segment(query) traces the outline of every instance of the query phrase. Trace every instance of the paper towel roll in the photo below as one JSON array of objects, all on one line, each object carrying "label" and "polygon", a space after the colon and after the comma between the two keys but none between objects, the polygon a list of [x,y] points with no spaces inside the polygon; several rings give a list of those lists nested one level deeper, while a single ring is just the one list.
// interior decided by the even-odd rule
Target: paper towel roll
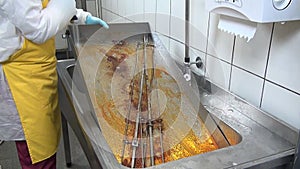
[{"label": "paper towel roll", "polygon": [[239,37],[247,39],[247,43],[248,42],[254,37],[256,31],[257,25],[258,24],[250,21],[232,17],[221,15],[220,16],[218,27],[219,29],[225,32],[239,36]]}]

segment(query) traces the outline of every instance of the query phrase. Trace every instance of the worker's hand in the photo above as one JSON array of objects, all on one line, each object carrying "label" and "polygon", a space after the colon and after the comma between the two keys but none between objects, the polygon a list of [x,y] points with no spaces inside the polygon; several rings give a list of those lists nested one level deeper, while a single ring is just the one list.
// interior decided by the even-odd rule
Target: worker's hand
[{"label": "worker's hand", "polygon": [[107,23],[101,19],[100,18],[89,15],[86,17],[86,19],[85,23],[88,24],[99,24],[103,26],[104,28],[108,29],[109,27]]}]

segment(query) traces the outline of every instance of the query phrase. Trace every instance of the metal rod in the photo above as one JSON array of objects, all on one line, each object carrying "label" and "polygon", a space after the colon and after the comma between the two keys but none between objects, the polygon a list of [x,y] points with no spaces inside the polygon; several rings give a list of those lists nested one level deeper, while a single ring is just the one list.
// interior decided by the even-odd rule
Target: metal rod
[{"label": "metal rod", "polygon": [[164,156],[163,152],[164,154],[163,143],[163,139],[162,135],[163,137],[162,132],[162,120],[160,120],[159,123],[159,129],[160,133],[159,131],[160,135],[160,141],[161,153],[162,161],[164,164]]},{"label": "metal rod", "polygon": [[[155,82],[157,86],[157,80],[153,81],[149,79],[147,63],[148,58],[147,57],[147,47],[150,46],[152,47],[154,45],[149,44],[149,35],[144,35],[143,40],[143,52],[142,73],[139,82],[138,104],[135,124],[135,128],[132,141],[129,144],[128,137],[128,133],[130,122],[129,120],[132,106],[131,102],[134,94],[133,92],[134,88],[134,81],[131,82],[131,87],[132,85],[130,96],[129,111],[127,115],[126,124],[124,134],[124,140],[121,161],[123,162],[125,154],[126,145],[131,144],[132,149],[131,160],[131,168],[137,167],[141,167],[143,168],[149,165],[154,166],[155,164],[154,141],[153,134],[154,128],[152,112],[151,97],[148,95],[152,88],[152,82]],[[162,162],[164,162],[163,148],[162,127],[161,121],[160,119],[158,129],[160,133],[159,139],[160,139],[161,154]],[[143,95],[145,95],[147,99],[147,117],[143,117],[142,110]],[[134,70],[133,77],[134,78],[135,73],[138,62],[138,56],[139,58],[138,50],[142,48],[140,48],[141,43],[138,43],[136,49],[136,62]],[[141,166],[136,166],[137,155],[141,153]],[[154,67],[151,76],[154,79]],[[148,154],[150,157],[150,165],[147,158]],[[153,68],[155,64],[153,57],[152,60]],[[149,147],[149,154],[147,152]],[[158,93],[157,96],[158,99]]]},{"label": "metal rod", "polygon": [[132,143],[133,148],[131,168],[135,167],[134,166],[136,154],[136,152],[138,145],[137,135],[138,133],[138,129],[140,121],[139,122],[141,110],[142,99],[142,95],[143,89],[145,78],[145,65],[146,60],[144,60],[143,63],[144,66],[143,67],[142,76],[140,82],[140,90],[139,94],[138,109],[136,120],[136,123],[134,137]]},{"label": "metal rod", "polygon": [[[148,124],[149,134],[150,150],[150,154],[151,166],[155,165],[154,164],[154,151],[153,146],[154,148],[153,143],[153,130],[152,117],[151,113],[152,115],[151,108],[151,99],[149,102],[149,97],[147,97],[148,101],[147,99],[148,107],[147,105],[148,109]],[[146,63],[147,60],[147,52],[148,36],[147,38],[144,34],[144,59]],[[147,70],[147,67],[145,63],[144,66],[144,70]],[[148,86],[146,81],[146,90],[148,90]],[[147,71],[145,71],[145,74],[147,78]]]},{"label": "metal rod", "polygon": [[[146,160],[147,148],[146,150],[147,144],[147,142],[145,142],[143,146],[144,146],[145,151],[144,152],[144,156],[145,160],[144,161]],[[146,131],[145,135],[147,139],[148,137],[148,132],[146,128],[145,133]],[[147,126],[146,125],[146,127],[147,127]]]},{"label": "metal rod", "polygon": [[[124,158],[125,150],[126,146],[128,143],[129,142],[127,136],[128,134],[129,120],[131,112],[131,110],[132,106],[131,101],[133,97],[134,82],[132,81],[131,82],[131,86],[133,87],[131,87],[129,103],[128,106],[129,104],[129,110],[126,117],[126,123],[124,132],[123,147],[122,151],[121,162],[123,162]],[[138,60],[138,52],[137,52],[139,48],[140,44],[138,43],[137,42],[136,51],[136,57],[135,64],[136,62],[132,76],[132,79],[133,79],[135,74]]]},{"label": "metal rod", "polygon": [[[163,144],[163,140],[162,125],[162,119],[160,119],[158,120],[159,124],[160,142],[161,151],[161,155],[162,163],[164,163],[164,156],[163,152],[164,154]],[[159,116],[160,113],[160,108],[159,99],[158,92],[156,92],[156,96],[158,111],[159,112],[157,112]],[[154,70],[153,69],[153,74],[155,74],[155,66],[156,68],[155,63],[153,58],[153,64],[152,62],[153,66]],[[154,78],[154,83],[155,87],[158,87],[157,80],[158,79]]]},{"label": "metal rod", "polygon": [[[191,80],[191,76],[190,59],[190,53],[189,49],[190,43],[190,0],[186,0],[185,3],[185,51],[184,64],[185,68],[184,73],[184,78],[187,80],[185,81],[189,81]],[[191,81],[189,85],[191,86]]]},{"label": "metal rod", "polygon": [[136,123],[134,137],[132,143],[133,150],[132,155],[131,168],[134,168],[136,153],[138,145],[138,141],[137,137],[139,124],[140,113],[138,111],[136,119]]},{"label": "metal rod", "polygon": [[189,53],[190,39],[190,24],[189,26],[190,22],[190,0],[186,0],[185,3],[185,60],[183,60],[187,63],[191,62],[190,61]]},{"label": "metal rod", "polygon": [[144,148],[143,133],[143,122],[141,117],[140,119],[140,143],[141,147],[142,161],[142,168],[144,168],[145,161],[143,160],[145,160],[144,157]]}]

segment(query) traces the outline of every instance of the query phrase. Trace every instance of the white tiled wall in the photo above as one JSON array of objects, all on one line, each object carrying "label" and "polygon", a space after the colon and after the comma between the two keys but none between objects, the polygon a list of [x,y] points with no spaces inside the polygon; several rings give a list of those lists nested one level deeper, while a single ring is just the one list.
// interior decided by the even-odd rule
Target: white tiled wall
[{"label": "white tiled wall", "polygon": [[233,64],[243,68],[261,77],[264,77],[267,60],[271,36],[272,24],[258,24],[257,29],[257,30],[254,37],[250,42],[246,42],[245,39],[240,38],[238,37],[236,38],[234,55]]},{"label": "white tiled wall", "polygon": [[[278,23],[262,24],[258,24],[258,28],[256,34],[248,44],[245,40],[220,31],[217,27],[219,16],[208,12],[205,8],[205,0],[191,0],[191,45],[199,56],[201,57],[206,64],[206,77],[215,83],[243,98],[255,106],[267,112],[299,129],[300,129],[300,50],[299,46],[300,42],[300,21],[288,22],[283,25]],[[148,21],[151,25],[152,30],[163,34],[162,40],[166,46],[177,60],[183,60],[184,54],[184,18],[185,0],[102,0],[103,6],[103,19],[109,22],[119,22]],[[130,17],[134,14],[139,14],[142,18],[138,18]]]},{"label": "white tiled wall", "polygon": [[171,11],[170,0],[157,0],[157,4],[156,17],[156,31],[167,36],[171,35],[170,34],[170,19],[171,19],[170,15]]},{"label": "white tiled wall", "polygon": [[173,58],[179,62],[183,60],[184,56],[184,49],[185,47],[183,43],[173,40],[170,40],[170,53]]},{"label": "white tiled wall", "polygon": [[260,103],[261,93],[262,95],[263,83],[263,79],[253,74],[247,72],[241,69],[234,67],[233,67],[231,76],[232,75],[230,87],[231,91],[236,94],[239,95],[246,100],[250,101],[253,105],[259,107]]},{"label": "white tiled wall", "polygon": [[206,51],[207,37],[208,27],[208,23],[209,13],[205,10],[198,10],[200,9],[204,9],[205,7],[205,2],[201,0],[192,0],[190,1],[192,8],[191,7],[190,22],[191,22],[190,31],[192,36],[190,38],[190,45],[195,48],[199,50],[204,52]]},{"label": "white tiled wall", "polygon": [[225,33],[221,31],[217,28],[218,20],[219,20],[219,16],[211,12],[209,22],[209,28],[208,26],[209,31],[207,49],[207,53],[218,58],[228,62],[230,63],[232,59],[233,46],[234,40],[234,36],[231,35],[227,33]]},{"label": "white tiled wall", "polygon": [[280,119],[290,123],[291,125],[295,126],[299,126],[300,112],[299,114],[300,106],[300,99],[299,95],[295,94],[296,93],[286,91],[284,88],[280,87],[279,86],[269,82],[266,82],[262,104],[262,109],[271,112]]},{"label": "white tiled wall", "polygon": [[171,5],[171,14],[170,31],[170,36],[182,42],[184,42],[185,28],[185,20],[184,22],[185,16],[185,1],[181,0],[172,0],[170,1]]},{"label": "white tiled wall", "polygon": [[158,5],[156,4],[158,4],[158,0],[144,0],[144,7],[145,13],[144,17],[145,21],[149,22],[151,27],[151,30],[155,31],[156,29],[156,13]]},{"label": "white tiled wall", "polygon": [[215,57],[208,55],[207,57],[206,66],[207,68],[206,73],[206,77],[208,77],[208,79],[212,81],[218,85],[226,89],[230,88],[229,87],[229,82],[231,66],[226,62],[224,62]]},{"label": "white tiled wall", "polygon": [[300,56],[299,58],[300,52],[300,21],[295,21],[293,22],[288,22],[284,25],[280,24],[275,24],[274,34],[273,36],[269,63],[268,67],[267,76],[268,79],[299,93],[300,93]]}]

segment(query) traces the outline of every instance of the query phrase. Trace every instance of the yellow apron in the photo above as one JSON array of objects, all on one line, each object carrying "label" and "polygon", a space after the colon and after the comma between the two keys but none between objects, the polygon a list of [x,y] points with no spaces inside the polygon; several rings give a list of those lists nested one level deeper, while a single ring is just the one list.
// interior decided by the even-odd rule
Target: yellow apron
[{"label": "yellow apron", "polygon": [[[32,163],[36,163],[48,158],[55,153],[59,144],[61,125],[60,113],[58,104],[57,76],[54,37],[42,44],[36,44],[26,39],[25,40],[22,48],[9,58],[7,62],[2,63],[4,72],[6,77],[20,117],[25,137],[27,142]],[[43,1],[43,7],[47,6],[47,0]]]}]

